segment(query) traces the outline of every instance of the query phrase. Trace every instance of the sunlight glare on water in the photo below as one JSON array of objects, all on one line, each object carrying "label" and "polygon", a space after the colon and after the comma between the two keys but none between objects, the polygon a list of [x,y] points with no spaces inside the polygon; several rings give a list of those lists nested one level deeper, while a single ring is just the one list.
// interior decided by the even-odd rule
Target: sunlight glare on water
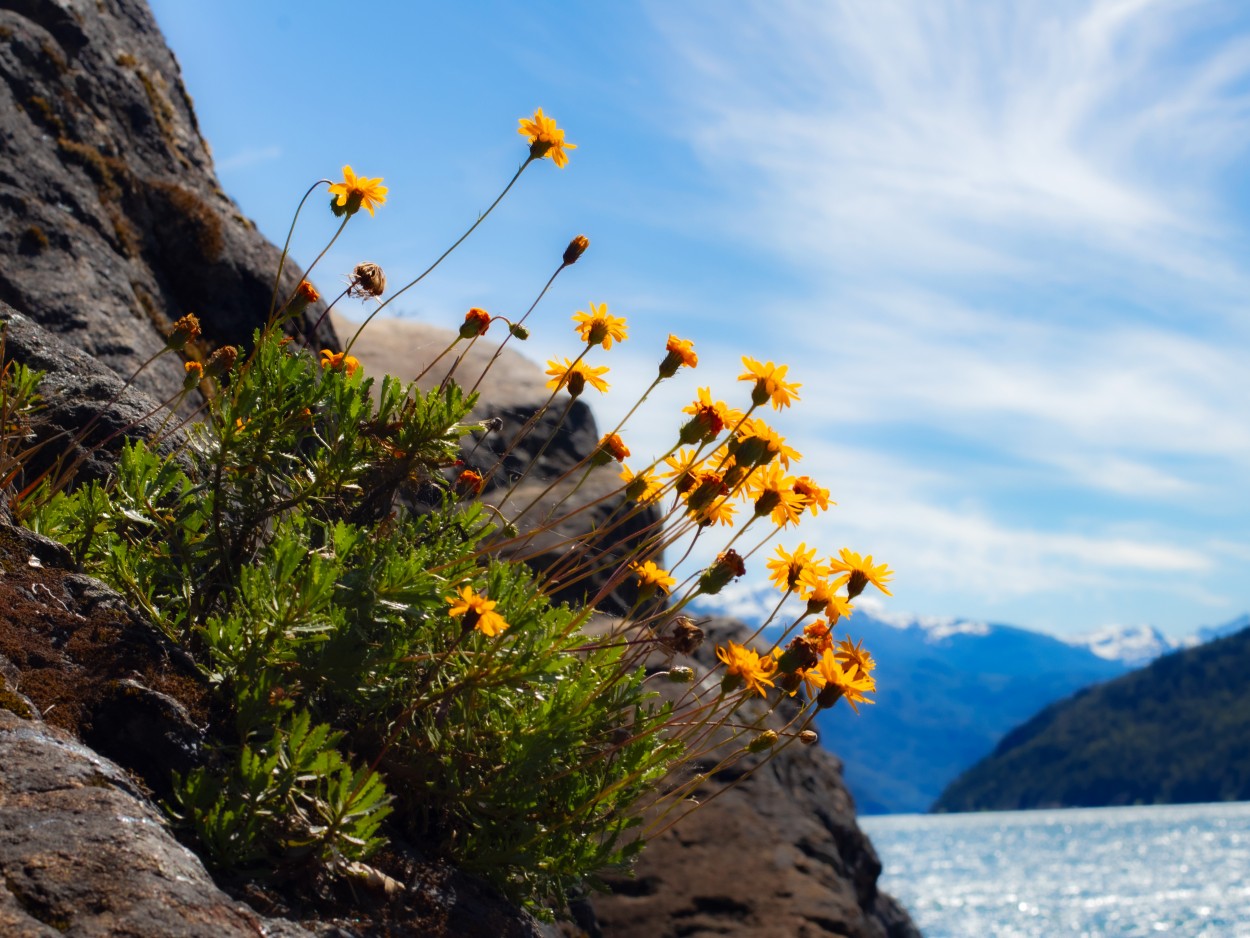
[{"label": "sunlight glare on water", "polygon": [[1250,938],[1250,803],[1237,803],[936,815],[897,815],[860,818],[860,823],[874,843],[884,867],[879,886],[902,902],[927,938],[1061,938],[1116,938],[1136,936]]}]

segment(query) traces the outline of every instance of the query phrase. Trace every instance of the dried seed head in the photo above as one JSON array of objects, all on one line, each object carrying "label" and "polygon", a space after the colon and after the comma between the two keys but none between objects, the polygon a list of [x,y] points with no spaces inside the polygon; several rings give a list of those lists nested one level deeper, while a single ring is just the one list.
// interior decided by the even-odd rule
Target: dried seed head
[{"label": "dried seed head", "polygon": [[237,348],[228,345],[217,349],[210,357],[204,368],[204,377],[217,379],[228,373],[233,367],[237,358]]},{"label": "dried seed head", "polygon": [[689,655],[694,653],[701,645],[704,639],[704,632],[691,618],[684,616],[678,616],[674,619],[672,633],[662,636],[659,640],[661,644],[677,653]]},{"label": "dried seed head", "polygon": [[385,291],[386,279],[382,268],[376,264],[369,262],[364,262],[354,267],[348,292],[352,296],[362,298],[379,296]]}]

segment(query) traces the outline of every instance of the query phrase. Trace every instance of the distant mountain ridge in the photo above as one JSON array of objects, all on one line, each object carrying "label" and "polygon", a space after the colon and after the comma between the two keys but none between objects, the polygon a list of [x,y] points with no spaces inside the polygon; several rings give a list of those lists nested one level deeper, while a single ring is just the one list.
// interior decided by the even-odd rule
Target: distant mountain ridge
[{"label": "distant mountain ridge", "polygon": [[[1112,679],[1180,645],[1194,645],[1250,624],[1250,615],[1175,641],[1148,627],[1112,627],[1084,637],[1064,639],[1016,627],[960,618],[905,616],[861,609],[839,624],[839,632],[862,640],[878,661],[876,706],[862,707],[858,717],[843,707],[819,714],[816,724],[824,742],[844,760],[844,776],[862,814],[928,811],[949,782],[992,751],[1004,735],[1044,707],[1094,683]],[[738,583],[692,607],[695,612],[727,614],[757,625],[769,617],[780,597],[772,587]],[[801,610],[801,603],[791,598],[773,622],[791,623]]]},{"label": "distant mountain ridge", "polygon": [[948,787],[934,806],[934,811],[1011,810],[1033,808],[1250,800],[1250,629],[1202,645],[1163,656],[1146,667],[1052,704],[1004,737],[991,755],[966,771]]}]

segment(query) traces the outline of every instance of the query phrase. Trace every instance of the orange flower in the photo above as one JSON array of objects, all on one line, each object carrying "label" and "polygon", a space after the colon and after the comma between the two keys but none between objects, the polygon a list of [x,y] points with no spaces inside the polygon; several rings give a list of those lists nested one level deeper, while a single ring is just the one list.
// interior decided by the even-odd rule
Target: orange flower
[{"label": "orange flower", "polygon": [[563,168],[567,163],[568,158],[565,150],[575,149],[576,145],[566,142],[564,138],[564,131],[556,126],[556,122],[543,114],[542,108],[537,108],[532,119],[520,118],[518,132],[530,138],[530,158],[550,157],[557,167]]},{"label": "orange flower", "polygon": [[814,516],[819,510],[828,510],[830,504],[837,504],[829,500],[829,490],[820,486],[808,476],[803,476],[794,481],[793,491],[803,499],[803,507],[809,509]]},{"label": "orange flower", "polygon": [[491,315],[484,310],[474,307],[467,312],[463,323],[459,330],[459,335],[463,338],[467,339],[486,334],[492,321]]},{"label": "orange flower", "polygon": [[692,368],[697,367],[698,357],[694,350],[692,342],[670,334],[666,344],[666,356],[662,361],[659,367],[659,374],[664,378],[672,377],[681,366]]},{"label": "orange flower", "polygon": [[354,376],[361,364],[355,357],[342,352],[335,353],[328,349],[322,349],[321,354],[321,361],[322,367],[332,370],[344,370],[349,377]]},{"label": "orange flower", "polygon": [[503,616],[494,611],[497,602],[477,594],[470,585],[465,585],[458,596],[445,597],[445,601],[450,604],[449,614],[453,617],[462,617],[465,629],[474,628],[489,637],[494,637],[509,627]]},{"label": "orange flower", "polygon": [[609,433],[602,438],[599,442],[598,449],[606,454],[616,461],[621,462],[630,455],[630,451],[625,445],[619,435],[615,433]]}]

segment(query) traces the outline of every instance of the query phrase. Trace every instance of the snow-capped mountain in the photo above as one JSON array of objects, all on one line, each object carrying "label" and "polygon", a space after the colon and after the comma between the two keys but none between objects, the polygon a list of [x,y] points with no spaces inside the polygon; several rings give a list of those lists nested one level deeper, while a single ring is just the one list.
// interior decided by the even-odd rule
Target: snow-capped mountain
[{"label": "snow-capped mountain", "polygon": [[1122,662],[1132,667],[1140,667],[1161,656],[1180,649],[1193,647],[1250,628],[1250,613],[1219,626],[1199,628],[1189,635],[1174,639],[1151,625],[1108,626],[1082,635],[1064,638],[1069,644],[1087,648],[1100,658]]}]

